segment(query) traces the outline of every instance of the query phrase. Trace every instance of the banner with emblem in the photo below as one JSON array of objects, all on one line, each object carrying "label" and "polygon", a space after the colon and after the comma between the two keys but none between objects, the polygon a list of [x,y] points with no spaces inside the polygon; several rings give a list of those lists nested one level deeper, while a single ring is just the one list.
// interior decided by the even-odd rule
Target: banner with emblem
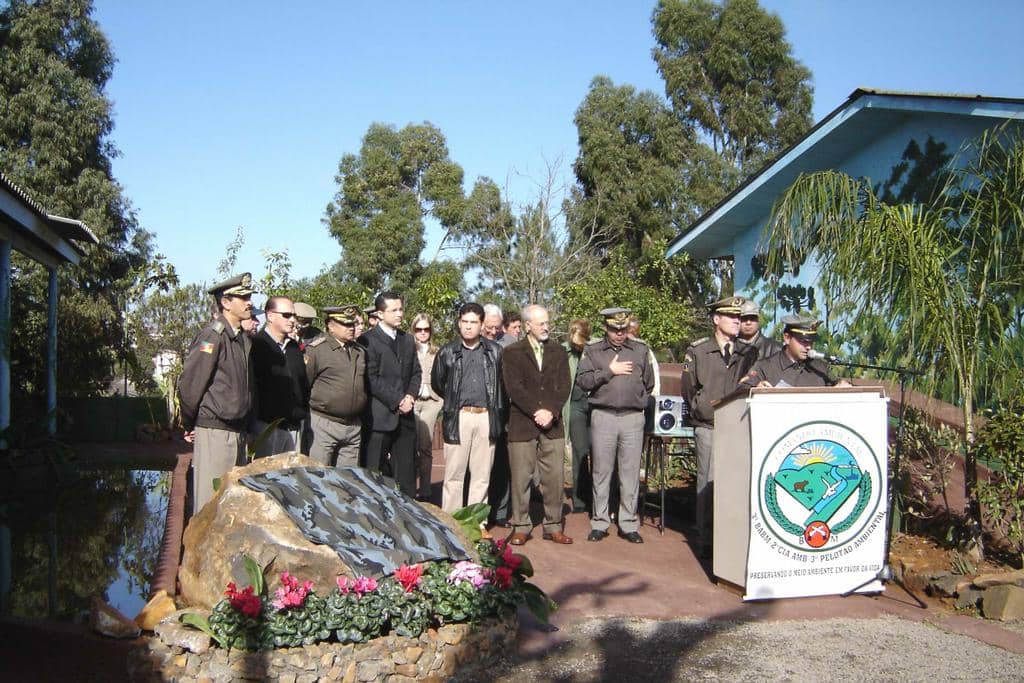
[{"label": "banner with emblem", "polygon": [[863,584],[859,592],[880,592],[884,586],[875,578],[883,564],[887,518],[887,401],[880,389],[857,388],[849,389],[795,389],[755,392],[749,400],[751,440],[750,532],[744,600],[840,594]]}]

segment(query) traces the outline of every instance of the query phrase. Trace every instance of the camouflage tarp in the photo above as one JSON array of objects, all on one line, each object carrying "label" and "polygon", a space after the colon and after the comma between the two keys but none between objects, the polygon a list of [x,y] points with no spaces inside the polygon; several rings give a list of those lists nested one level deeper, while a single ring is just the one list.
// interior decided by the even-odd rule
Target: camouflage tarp
[{"label": "camouflage tarp", "polygon": [[369,576],[387,576],[401,565],[441,559],[461,560],[469,558],[460,541],[447,526],[411,499],[395,489],[393,481],[380,474],[357,467],[296,467],[241,478],[240,483],[253,490],[267,494],[279,503],[306,538],[313,542],[331,547],[348,566],[358,574]]}]

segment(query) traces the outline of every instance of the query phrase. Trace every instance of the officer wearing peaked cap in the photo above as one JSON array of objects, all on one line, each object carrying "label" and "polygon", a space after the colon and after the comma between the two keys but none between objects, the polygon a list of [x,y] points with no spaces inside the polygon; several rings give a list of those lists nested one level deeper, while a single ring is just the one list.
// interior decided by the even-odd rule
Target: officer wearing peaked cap
[{"label": "officer wearing peaked cap", "polygon": [[708,306],[714,329],[713,335],[694,342],[686,350],[682,371],[682,393],[688,403],[692,421],[694,425],[697,459],[696,526],[700,535],[699,552],[705,556],[710,552],[711,540],[712,485],[711,463],[713,442],[714,408],[717,403],[737,390],[737,383],[756,360],[756,349],[737,339],[740,327],[740,317],[745,298],[731,295]]},{"label": "officer wearing peaked cap", "polygon": [[758,360],[769,357],[782,349],[782,345],[777,341],[762,334],[760,330],[760,308],[756,301],[748,299],[741,305],[740,318],[740,329],[738,338],[756,349]]},{"label": "officer wearing peaked cap", "polygon": [[361,311],[357,305],[323,308],[327,331],[309,343],[306,352],[306,374],[311,388],[310,399],[310,420],[313,433],[310,457],[324,465],[357,466],[361,443],[362,416],[368,401],[366,382],[366,353],[362,346],[355,342],[356,323],[361,320]]},{"label": "officer wearing peaked cap", "polygon": [[213,320],[201,330],[193,342],[185,359],[178,387],[182,420],[186,440],[194,442],[193,469],[193,511],[198,512],[213,496],[213,482],[245,458],[245,436],[253,406],[252,389],[254,385],[250,356],[251,340],[241,329],[242,322],[252,317],[252,279],[250,273],[243,273],[215,285],[208,290],[217,303],[218,311]]},{"label": "officer wearing peaked cap", "polygon": [[600,311],[606,331],[605,338],[587,346],[577,368],[576,385],[589,394],[589,404],[591,408],[591,441],[593,496],[593,511],[588,541],[601,541],[607,536],[610,523],[609,498],[612,473],[618,464],[620,499],[617,521],[619,536],[632,543],[642,543],[637,507],[645,409],[654,383],[653,368],[649,360],[649,348],[642,341],[630,339],[628,334],[631,311],[626,308],[609,308]]},{"label": "officer wearing peaked cap", "polygon": [[747,387],[764,387],[781,386],[804,387],[851,386],[846,380],[838,380],[830,374],[828,366],[820,360],[810,359],[809,354],[817,337],[817,331],[822,322],[814,318],[798,315],[788,315],[781,320],[784,326],[782,350],[769,358],[758,361],[741,380],[741,384]]},{"label": "officer wearing peaked cap", "polygon": [[294,309],[296,320],[296,328],[295,330],[296,340],[300,342],[300,347],[305,351],[305,345],[323,332],[313,324],[317,316],[315,308],[307,303],[295,301],[294,304]]}]

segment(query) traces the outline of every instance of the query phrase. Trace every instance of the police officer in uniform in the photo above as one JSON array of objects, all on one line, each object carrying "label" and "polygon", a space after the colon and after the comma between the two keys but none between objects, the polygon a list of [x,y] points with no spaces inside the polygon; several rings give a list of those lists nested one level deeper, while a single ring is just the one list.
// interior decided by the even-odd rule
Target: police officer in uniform
[{"label": "police officer in uniform", "polygon": [[606,330],[605,338],[586,347],[577,369],[576,384],[589,395],[591,414],[591,446],[593,489],[593,511],[588,541],[600,541],[607,537],[610,524],[609,498],[612,473],[618,463],[620,498],[617,520],[619,536],[632,543],[642,543],[637,509],[644,426],[644,411],[655,382],[647,345],[628,336],[630,310],[625,308],[611,308],[600,311]]},{"label": "police officer in uniform", "polygon": [[300,342],[300,347],[304,352],[306,344],[324,333],[313,324],[317,316],[315,308],[307,303],[298,301],[294,303],[294,309],[296,324],[295,335],[296,341]]},{"label": "police officer in uniform", "polygon": [[306,375],[311,387],[310,408],[313,439],[309,457],[325,465],[358,466],[361,442],[362,416],[368,402],[366,384],[366,353],[364,348],[355,341],[355,329],[361,313],[356,305],[323,308],[327,331],[309,343],[306,352]]},{"label": "police officer in uniform", "polygon": [[784,341],[783,350],[769,358],[758,361],[753,367],[741,380],[742,385],[749,387],[769,387],[780,386],[805,387],[852,386],[845,380],[839,380],[830,375],[828,366],[820,360],[809,359],[808,355],[817,337],[817,329],[822,321],[798,315],[790,315],[783,318],[784,330],[783,337]]},{"label": "police officer in uniform", "polygon": [[210,323],[201,330],[192,344],[184,362],[178,390],[185,439],[194,444],[192,497],[194,512],[198,512],[214,495],[213,480],[221,477],[234,466],[245,462],[246,433],[253,405],[252,388],[254,384],[250,360],[251,338],[241,330],[241,322],[252,317],[252,282],[250,273],[244,273],[217,284],[208,291],[217,302],[218,312]]},{"label": "police officer in uniform", "polygon": [[714,406],[724,398],[737,391],[737,383],[756,360],[757,350],[738,340],[741,310],[746,300],[742,297],[734,296],[714,302],[709,308],[714,328],[713,336],[700,339],[691,344],[685,354],[682,372],[682,393],[688,404],[694,427],[697,456],[696,526],[699,537],[697,553],[705,558],[711,551],[712,511],[712,444],[714,421]]},{"label": "police officer in uniform", "polygon": [[782,345],[777,341],[762,334],[760,330],[760,310],[757,302],[747,299],[741,307],[740,318],[740,330],[738,336],[740,340],[757,349],[757,360],[767,358],[782,350]]}]

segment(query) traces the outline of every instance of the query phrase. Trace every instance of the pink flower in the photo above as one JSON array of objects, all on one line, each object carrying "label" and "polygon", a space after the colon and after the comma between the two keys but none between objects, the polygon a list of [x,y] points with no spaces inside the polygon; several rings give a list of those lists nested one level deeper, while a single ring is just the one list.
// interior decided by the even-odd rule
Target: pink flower
[{"label": "pink flower", "polygon": [[234,609],[249,617],[254,617],[258,616],[261,610],[262,606],[260,598],[254,594],[254,590],[252,586],[247,586],[243,591],[239,592],[234,582],[230,582],[227,586],[225,594],[229,602]]},{"label": "pink flower", "polygon": [[377,581],[371,577],[358,577],[355,581],[353,589],[359,597],[366,593],[376,591],[378,587]]},{"label": "pink flower", "polygon": [[479,565],[469,561],[461,561],[456,563],[447,578],[448,582],[454,585],[467,581],[471,583],[476,589],[489,582],[484,573],[483,568]]},{"label": "pink flower", "polygon": [[291,576],[287,571],[281,574],[280,578],[282,586],[275,591],[276,598],[272,603],[279,611],[291,607],[298,607],[303,605],[308,594],[313,589],[313,585],[312,581],[305,581],[300,587],[298,578]]},{"label": "pink flower", "polygon": [[402,586],[406,593],[411,592],[415,587],[419,585],[423,571],[423,566],[418,564],[410,566],[404,564],[394,571],[395,578]]}]

